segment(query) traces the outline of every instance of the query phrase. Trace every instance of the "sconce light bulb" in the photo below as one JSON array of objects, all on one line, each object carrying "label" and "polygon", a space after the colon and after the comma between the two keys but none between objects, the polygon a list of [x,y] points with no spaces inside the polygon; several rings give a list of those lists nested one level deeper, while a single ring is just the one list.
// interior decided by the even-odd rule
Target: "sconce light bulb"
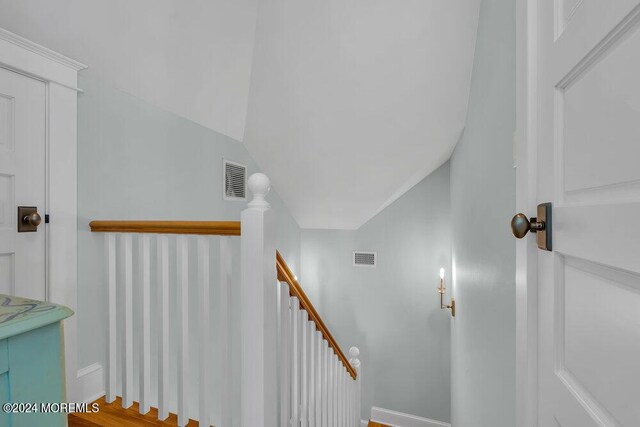
[{"label": "sconce light bulb", "polygon": [[441,279],[443,279],[445,275],[445,271],[444,268],[440,268],[440,270],[439,274]]}]

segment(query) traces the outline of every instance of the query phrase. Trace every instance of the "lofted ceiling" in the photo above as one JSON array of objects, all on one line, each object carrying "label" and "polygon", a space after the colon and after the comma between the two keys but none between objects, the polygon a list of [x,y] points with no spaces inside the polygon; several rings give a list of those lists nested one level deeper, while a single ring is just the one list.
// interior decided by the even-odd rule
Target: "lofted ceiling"
[{"label": "lofted ceiling", "polygon": [[356,229],[447,160],[463,130],[468,99],[480,0],[421,0],[261,0],[258,11],[244,143],[265,172],[302,228]]},{"label": "lofted ceiling", "polygon": [[0,26],[90,65],[89,73],[128,93],[236,139],[242,140],[302,228],[356,229],[448,159],[462,131],[465,120],[480,0],[193,0],[181,3],[175,0],[55,0],[0,0]]}]

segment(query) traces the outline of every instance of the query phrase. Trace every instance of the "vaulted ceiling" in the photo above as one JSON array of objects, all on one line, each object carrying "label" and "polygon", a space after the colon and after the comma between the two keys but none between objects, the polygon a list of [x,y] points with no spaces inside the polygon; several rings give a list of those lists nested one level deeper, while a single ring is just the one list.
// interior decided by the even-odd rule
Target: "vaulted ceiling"
[{"label": "vaulted ceiling", "polygon": [[449,0],[261,0],[258,12],[244,144],[267,174],[301,227],[356,229],[448,159],[463,129],[469,90],[480,0],[453,1]]},{"label": "vaulted ceiling", "polygon": [[462,131],[465,120],[480,0],[189,0],[109,0],[0,0],[0,26],[88,64],[94,76],[150,103],[244,142],[302,228],[357,228],[448,159]]}]

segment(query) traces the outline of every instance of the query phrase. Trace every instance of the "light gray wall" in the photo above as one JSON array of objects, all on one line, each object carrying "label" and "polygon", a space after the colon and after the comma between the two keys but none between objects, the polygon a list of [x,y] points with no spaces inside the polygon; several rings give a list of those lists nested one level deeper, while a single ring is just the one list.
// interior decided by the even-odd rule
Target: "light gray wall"
[{"label": "light gray wall", "polygon": [[[355,345],[360,348],[363,371],[362,384],[363,395],[362,418],[369,419],[371,405],[444,421],[450,420],[450,315],[439,307],[439,298],[437,292],[439,268],[450,270],[450,249],[449,163],[446,163],[356,231],[320,230],[302,230],[301,239],[302,260],[301,283],[343,350]],[[379,264],[376,268],[352,267],[352,250],[377,251]]]},{"label": "light gray wall", "polygon": [[454,268],[454,290],[457,307],[457,315],[452,327],[452,419],[454,427],[515,427],[515,242],[509,231],[509,222],[515,208],[515,173],[513,169],[512,142],[515,125],[515,2],[508,0],[482,0],[469,106],[465,131],[452,156],[451,164],[452,260]]},{"label": "light gray wall", "polygon": [[[247,202],[224,201],[222,197],[222,160],[226,158],[247,165],[249,174],[259,170],[241,143],[188,120],[160,109],[114,88],[87,70],[82,73],[79,85],[85,92],[79,96],[78,153],[78,239],[79,261],[78,312],[79,364],[81,368],[96,362],[103,362],[105,356],[106,292],[104,281],[101,234],[89,232],[88,222],[95,219],[239,220],[241,210],[245,209]],[[293,268],[299,268],[300,230],[276,193],[272,191],[267,197],[276,213],[278,230],[277,247]]]}]

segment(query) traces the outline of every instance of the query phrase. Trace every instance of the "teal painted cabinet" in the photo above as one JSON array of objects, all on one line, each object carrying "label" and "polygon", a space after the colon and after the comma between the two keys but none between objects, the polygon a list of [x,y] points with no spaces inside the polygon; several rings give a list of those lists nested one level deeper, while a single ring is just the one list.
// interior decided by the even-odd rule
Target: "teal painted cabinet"
[{"label": "teal painted cabinet", "polygon": [[49,408],[41,403],[61,403],[66,401],[65,391],[62,320],[72,315],[72,311],[64,306],[0,294],[0,427],[57,427],[66,425],[66,413],[43,412]]}]

